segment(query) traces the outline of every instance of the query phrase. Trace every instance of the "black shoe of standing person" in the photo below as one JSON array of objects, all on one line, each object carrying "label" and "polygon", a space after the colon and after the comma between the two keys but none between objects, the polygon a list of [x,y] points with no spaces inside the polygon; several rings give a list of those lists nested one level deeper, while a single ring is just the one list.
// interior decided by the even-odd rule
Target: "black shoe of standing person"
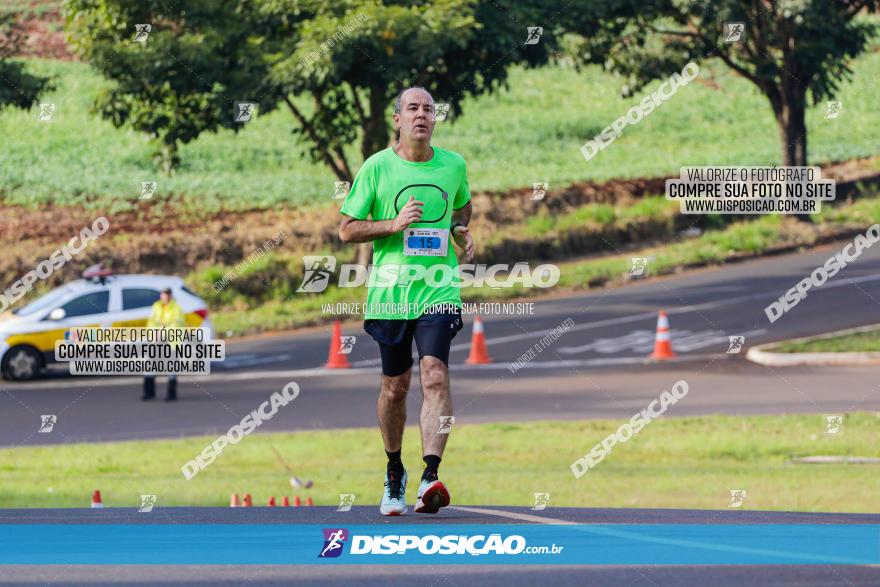
[{"label": "black shoe of standing person", "polygon": [[167,395],[166,393],[165,401],[176,401],[177,397],[176,390],[177,386],[177,382],[176,378],[168,380]]},{"label": "black shoe of standing person", "polygon": [[142,401],[147,401],[151,400],[155,398],[155,378],[145,378],[143,385],[143,394],[141,398]]}]

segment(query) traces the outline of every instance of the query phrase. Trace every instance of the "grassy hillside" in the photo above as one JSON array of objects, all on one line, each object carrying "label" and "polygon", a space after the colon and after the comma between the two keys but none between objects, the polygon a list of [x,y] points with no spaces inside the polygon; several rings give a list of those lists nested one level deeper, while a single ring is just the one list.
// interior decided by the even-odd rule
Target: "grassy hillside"
[{"label": "grassy hillside", "polygon": [[[621,81],[593,67],[582,74],[566,68],[511,71],[510,91],[466,101],[460,121],[438,123],[434,143],[467,156],[472,190],[501,190],[549,180],[552,190],[574,181],[673,174],[683,165],[732,164],[742,165],[779,163],[779,148],[776,127],[767,102],[750,84],[716,64],[704,66],[699,81],[685,87],[636,126],[627,127],[614,144],[587,163],[578,148],[633,105],[657,84],[632,99],[621,99],[617,94]],[[151,167],[147,137],[114,127],[88,113],[94,96],[106,82],[84,63],[32,60],[31,70],[56,77],[58,89],[42,99],[57,104],[57,122],[37,123],[35,111],[4,110],[0,115],[0,134],[5,138],[0,153],[0,196],[9,204],[75,203],[110,207],[112,212],[130,208],[140,194],[140,181],[158,180],[160,194],[184,197],[203,211],[234,210],[331,202],[334,178],[323,166],[312,164],[301,156],[302,147],[291,134],[292,116],[281,110],[251,122],[238,136],[226,131],[207,135],[182,149],[183,166],[173,177],[162,177]],[[880,53],[874,51],[855,60],[853,81],[843,85],[838,97],[844,108],[838,119],[824,119],[824,104],[810,109],[808,117],[810,155],[813,162],[847,159],[879,152],[880,109],[876,108],[875,84],[880,75]],[[361,164],[352,145],[352,163]]]}]

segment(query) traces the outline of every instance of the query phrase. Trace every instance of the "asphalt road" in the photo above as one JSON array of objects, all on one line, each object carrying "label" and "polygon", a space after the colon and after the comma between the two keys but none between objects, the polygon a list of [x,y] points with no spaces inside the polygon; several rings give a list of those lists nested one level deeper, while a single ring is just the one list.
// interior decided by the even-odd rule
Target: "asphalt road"
[{"label": "asphalt road", "polygon": [[[674,414],[811,412],[816,413],[880,409],[875,367],[773,369],[751,364],[742,359],[746,349],[755,344],[880,322],[880,248],[866,249],[861,257],[771,325],[763,309],[846,244],[842,241],[807,252],[762,259],[575,296],[534,298],[534,315],[483,315],[492,365],[464,366],[469,346],[470,324],[456,338],[451,358],[456,423],[568,418],[628,417],[679,379],[687,379],[692,393],[674,408]],[[287,383],[295,380],[303,390],[298,398],[259,429],[267,431],[374,426],[378,365],[376,345],[355,321],[345,325],[344,334],[358,337],[350,358],[356,369],[323,370],[329,344],[329,328],[294,334],[282,334],[227,341],[227,360],[209,376],[181,378],[178,403],[141,403],[139,378],[74,377],[58,371],[37,382],[0,383],[0,445],[10,446],[222,433]],[[677,360],[660,364],[647,361],[659,309],[668,311]],[[514,374],[508,367],[554,328],[570,319],[575,325]],[[729,336],[745,335],[745,346],[739,354],[728,354]],[[408,417],[414,422],[420,405],[418,385],[414,382]],[[44,413],[58,416],[52,433],[38,433]]]}]

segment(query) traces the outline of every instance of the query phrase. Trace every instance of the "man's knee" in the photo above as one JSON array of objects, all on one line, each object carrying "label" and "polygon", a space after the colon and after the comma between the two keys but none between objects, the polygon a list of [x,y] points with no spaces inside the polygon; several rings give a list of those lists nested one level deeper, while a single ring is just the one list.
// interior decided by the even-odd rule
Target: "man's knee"
[{"label": "man's knee", "polygon": [[448,392],[448,368],[441,360],[435,357],[426,356],[421,360],[421,380],[424,392],[429,393]]},{"label": "man's knee", "polygon": [[411,370],[405,373],[397,376],[382,376],[381,392],[384,397],[394,402],[400,402],[405,401],[410,383]]}]

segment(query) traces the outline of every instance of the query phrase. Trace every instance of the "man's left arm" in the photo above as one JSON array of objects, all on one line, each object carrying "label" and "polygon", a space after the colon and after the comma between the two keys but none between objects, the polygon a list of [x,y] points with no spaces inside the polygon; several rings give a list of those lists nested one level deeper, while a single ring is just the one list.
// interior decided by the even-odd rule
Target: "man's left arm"
[{"label": "man's left arm", "polygon": [[465,262],[470,263],[473,259],[475,251],[475,247],[474,242],[468,227],[472,211],[472,206],[469,200],[465,206],[460,209],[453,211],[452,221],[453,231],[453,239],[457,245],[465,250]]},{"label": "man's left arm", "polygon": [[462,180],[453,200],[453,212],[452,217],[451,230],[454,242],[465,251],[465,262],[470,263],[473,259],[475,252],[475,247],[474,242],[468,227],[470,221],[472,210],[471,197],[465,164],[462,159]]}]

